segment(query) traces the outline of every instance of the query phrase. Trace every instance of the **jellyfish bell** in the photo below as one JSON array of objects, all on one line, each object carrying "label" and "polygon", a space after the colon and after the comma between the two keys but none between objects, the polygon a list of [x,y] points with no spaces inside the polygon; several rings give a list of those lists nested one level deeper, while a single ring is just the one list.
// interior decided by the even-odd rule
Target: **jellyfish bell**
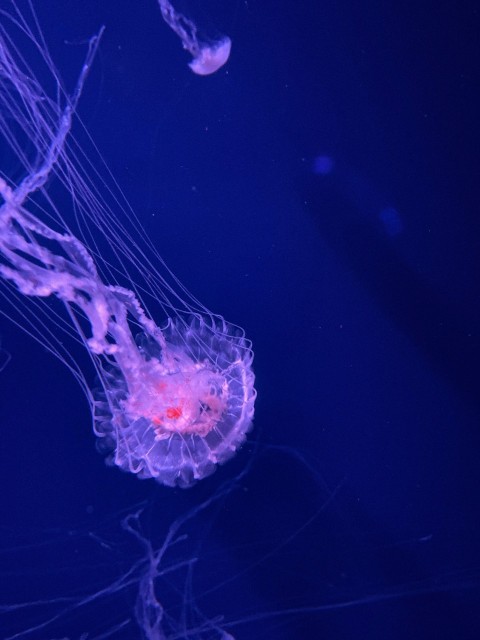
[{"label": "jellyfish bell", "polygon": [[209,75],[215,72],[227,62],[231,51],[231,41],[227,36],[224,39],[212,46],[203,46],[196,55],[192,62],[188,63],[191,70],[198,75]]},{"label": "jellyfish bell", "polygon": [[96,399],[94,429],[97,435],[106,442],[102,448],[111,449],[108,460],[123,470],[132,472],[141,478],[153,478],[165,485],[186,487],[214,472],[215,468],[232,457],[243,442],[252,425],[255,398],[254,379],[251,368],[252,354],[241,331],[221,320],[213,325],[201,316],[192,316],[189,323],[177,319],[168,321],[167,326],[152,337],[144,333],[138,335],[138,358],[127,366],[122,361],[122,357],[116,354],[116,365],[110,368],[108,377]]}]

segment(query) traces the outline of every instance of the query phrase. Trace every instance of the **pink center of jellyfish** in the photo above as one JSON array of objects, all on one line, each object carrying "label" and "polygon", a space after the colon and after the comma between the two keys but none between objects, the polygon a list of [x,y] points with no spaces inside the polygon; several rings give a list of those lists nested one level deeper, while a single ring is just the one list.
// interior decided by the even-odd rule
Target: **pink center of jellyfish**
[{"label": "pink center of jellyfish", "polygon": [[229,391],[227,382],[223,376],[206,367],[204,363],[196,363],[183,355],[182,369],[175,372],[169,371],[164,364],[154,359],[143,363],[136,375],[129,380],[129,395],[122,407],[132,422],[143,417],[150,421],[154,429],[156,441],[168,438],[173,434],[205,436],[214,429],[221,420],[226,409]]}]

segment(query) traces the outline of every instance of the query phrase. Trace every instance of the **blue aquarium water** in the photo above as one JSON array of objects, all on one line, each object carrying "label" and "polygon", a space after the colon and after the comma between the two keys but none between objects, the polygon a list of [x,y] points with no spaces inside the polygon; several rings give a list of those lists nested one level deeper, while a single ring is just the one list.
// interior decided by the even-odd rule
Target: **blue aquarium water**
[{"label": "blue aquarium water", "polygon": [[0,359],[2,434],[0,465],[0,639],[42,640],[287,639],[477,639],[480,634],[479,475],[479,362],[478,83],[475,5],[401,7],[371,3],[164,1],[0,0]]}]

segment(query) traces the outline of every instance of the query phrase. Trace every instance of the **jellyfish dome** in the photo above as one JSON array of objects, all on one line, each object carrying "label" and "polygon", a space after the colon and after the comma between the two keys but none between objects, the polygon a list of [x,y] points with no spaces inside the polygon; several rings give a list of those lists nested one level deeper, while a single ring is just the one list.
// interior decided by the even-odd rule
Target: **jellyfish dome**
[{"label": "jellyfish dome", "polygon": [[197,480],[210,475],[216,467],[234,455],[252,424],[255,396],[251,351],[240,331],[224,322],[212,327],[202,316],[193,316],[189,323],[173,320],[155,337],[140,333],[135,361],[126,366],[111,366],[106,374],[110,384],[104,385],[95,402],[95,432],[100,438],[100,448],[111,450],[109,461],[122,469],[136,474],[141,478],[154,478],[165,485],[187,487]]},{"label": "jellyfish dome", "polygon": [[212,46],[203,46],[199,51],[195,58],[188,64],[192,71],[198,75],[209,75],[215,72],[225,64],[229,57],[231,49],[231,41],[227,36],[226,38]]}]

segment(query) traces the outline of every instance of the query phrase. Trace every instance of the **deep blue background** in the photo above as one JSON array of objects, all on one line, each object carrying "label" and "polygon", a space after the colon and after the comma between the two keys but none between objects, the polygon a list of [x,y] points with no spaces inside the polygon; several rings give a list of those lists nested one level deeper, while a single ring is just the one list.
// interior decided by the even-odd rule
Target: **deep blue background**
[{"label": "deep blue background", "polygon": [[[105,24],[106,32],[80,106],[80,113],[121,186],[172,270],[205,305],[244,327],[254,343],[258,396],[254,433],[237,458],[191,491],[163,489],[106,467],[95,449],[88,407],[75,381],[44,350],[2,319],[0,327],[3,348],[13,357],[1,374],[2,446],[0,452],[0,603],[55,599],[52,605],[31,606],[0,618],[5,637],[67,608],[58,597],[96,592],[127,569],[142,553],[120,528],[121,517],[146,500],[146,532],[157,544],[170,521],[210,495],[226,479],[235,477],[254,456],[252,469],[226,501],[189,526],[189,541],[178,553],[199,557],[193,587],[197,604],[209,618],[223,613],[235,638],[475,639],[480,637],[479,454],[479,198],[478,9],[474,3],[302,2],[191,0],[176,4],[212,32],[228,33],[234,44],[227,66],[212,77],[195,77],[185,65],[189,58],[160,17],[155,1],[45,0],[37,9],[46,39],[68,85],[73,87],[85,50],[80,44]],[[24,638],[97,638],[131,615],[135,592],[126,589],[111,599],[102,600]],[[110,637],[140,638],[133,625]],[[180,578],[171,578],[181,601],[186,599]],[[247,623],[247,618],[266,611],[276,614]],[[180,617],[172,596],[171,615]]]}]

